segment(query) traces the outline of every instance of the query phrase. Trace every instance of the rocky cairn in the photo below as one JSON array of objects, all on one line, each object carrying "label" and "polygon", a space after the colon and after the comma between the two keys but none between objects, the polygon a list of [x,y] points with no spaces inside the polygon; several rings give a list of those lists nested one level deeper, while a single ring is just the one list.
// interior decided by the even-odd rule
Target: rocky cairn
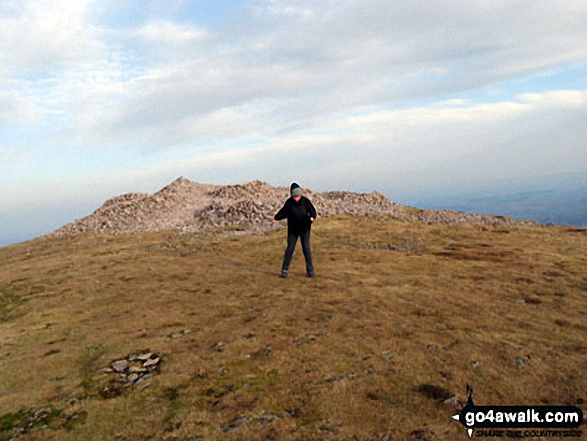
[{"label": "rocky cairn", "polygon": [[[109,233],[127,233],[176,229],[186,233],[191,233],[218,228],[235,232],[248,232],[257,233],[279,228],[286,222],[276,222],[272,218],[289,196],[289,187],[274,187],[265,182],[255,181],[233,185],[217,185],[197,183],[181,177],[154,194],[131,193],[115,197],[107,201],[92,214],[62,227],[49,234],[55,236],[72,235],[84,232]],[[310,199],[316,208],[318,218],[341,214],[368,216],[380,213],[386,213],[397,219],[447,224],[464,222],[491,225],[537,225],[537,222],[504,217],[439,210],[422,210],[395,203],[379,192],[361,193],[342,191],[314,192],[304,188],[304,195]]]},{"label": "rocky cairn", "polygon": [[128,357],[114,361],[107,367],[100,370],[103,373],[109,374],[113,376],[110,385],[101,390],[101,395],[105,398],[109,398],[119,395],[121,387],[133,387],[139,385],[160,372],[161,364],[161,357],[154,353],[150,352],[130,355]]}]

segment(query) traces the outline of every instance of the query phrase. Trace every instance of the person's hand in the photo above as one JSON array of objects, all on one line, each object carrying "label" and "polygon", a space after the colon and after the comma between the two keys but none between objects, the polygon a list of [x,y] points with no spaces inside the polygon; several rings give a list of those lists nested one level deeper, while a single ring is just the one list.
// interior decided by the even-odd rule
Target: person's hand
[{"label": "person's hand", "polygon": [[274,216],[273,214],[272,219],[275,220],[275,215]]},{"label": "person's hand", "polygon": [[313,222],[315,219],[312,217],[310,217],[310,221]]}]

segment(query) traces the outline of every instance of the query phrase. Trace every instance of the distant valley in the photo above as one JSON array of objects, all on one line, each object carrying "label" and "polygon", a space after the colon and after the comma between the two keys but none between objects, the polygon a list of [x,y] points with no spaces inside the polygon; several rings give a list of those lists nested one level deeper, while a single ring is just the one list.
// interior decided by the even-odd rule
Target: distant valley
[{"label": "distant valley", "polygon": [[574,190],[559,191],[555,190],[546,190],[528,191],[503,195],[475,196],[465,199],[451,199],[431,201],[419,201],[418,205],[422,208],[433,209],[446,209],[467,212],[509,216],[515,218],[536,220],[542,223],[549,223],[582,227],[587,227],[587,187]]}]

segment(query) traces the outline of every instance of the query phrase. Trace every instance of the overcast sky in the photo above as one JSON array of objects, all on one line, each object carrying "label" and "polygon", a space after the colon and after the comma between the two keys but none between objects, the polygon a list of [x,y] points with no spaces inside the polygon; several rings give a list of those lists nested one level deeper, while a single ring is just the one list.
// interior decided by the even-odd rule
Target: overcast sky
[{"label": "overcast sky", "polygon": [[384,191],[389,198],[405,202],[431,191],[457,192],[483,183],[587,171],[587,2],[580,0],[395,1],[179,0],[156,1],[84,0],[1,0],[0,9],[0,244],[32,237],[90,213],[109,197],[126,192],[154,192],[181,175],[195,181],[225,184],[257,179],[283,186],[295,181],[314,190]]}]

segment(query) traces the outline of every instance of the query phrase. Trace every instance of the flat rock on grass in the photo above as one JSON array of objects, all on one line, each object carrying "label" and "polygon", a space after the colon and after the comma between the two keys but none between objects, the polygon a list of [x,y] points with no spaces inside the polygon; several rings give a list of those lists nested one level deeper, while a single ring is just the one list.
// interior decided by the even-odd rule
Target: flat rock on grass
[{"label": "flat rock on grass", "polygon": [[[159,373],[162,361],[160,356],[151,352],[145,352],[145,353],[130,355],[123,359],[113,361],[108,368],[101,368],[100,372],[113,374],[117,376],[117,380],[123,383],[124,387],[135,386],[143,382],[147,379]],[[107,388],[103,391],[103,395],[107,398],[117,394],[112,388]]]}]

